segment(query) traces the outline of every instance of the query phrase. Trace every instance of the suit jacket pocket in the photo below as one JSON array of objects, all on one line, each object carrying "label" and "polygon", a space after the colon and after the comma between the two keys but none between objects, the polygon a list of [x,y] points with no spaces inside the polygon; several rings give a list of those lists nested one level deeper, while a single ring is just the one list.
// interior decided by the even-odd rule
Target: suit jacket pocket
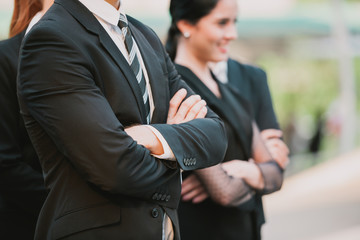
[{"label": "suit jacket pocket", "polygon": [[101,227],[119,222],[121,218],[120,209],[119,207],[110,203],[106,203],[104,204],[98,205],[72,212],[65,215],[55,220],[53,227],[52,239],[57,239],[68,236],[75,233],[82,231]]}]

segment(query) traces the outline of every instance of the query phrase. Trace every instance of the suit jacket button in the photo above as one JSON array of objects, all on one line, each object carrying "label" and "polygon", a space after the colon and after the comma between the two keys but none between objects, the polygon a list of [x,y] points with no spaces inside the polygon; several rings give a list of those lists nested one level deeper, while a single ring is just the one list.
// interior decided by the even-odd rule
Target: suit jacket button
[{"label": "suit jacket button", "polygon": [[157,209],[156,208],[152,209],[152,210],[151,214],[153,218],[157,218],[159,215],[159,213]]},{"label": "suit jacket button", "polygon": [[158,194],[156,193],[154,194],[153,194],[152,198],[153,200],[157,200]]},{"label": "suit jacket button", "polygon": [[162,202],[163,201],[166,199],[167,195],[165,194],[163,194],[161,198]]},{"label": "suit jacket button", "polygon": [[167,195],[166,199],[165,200],[167,203],[169,201],[171,197],[169,196],[171,195]]}]

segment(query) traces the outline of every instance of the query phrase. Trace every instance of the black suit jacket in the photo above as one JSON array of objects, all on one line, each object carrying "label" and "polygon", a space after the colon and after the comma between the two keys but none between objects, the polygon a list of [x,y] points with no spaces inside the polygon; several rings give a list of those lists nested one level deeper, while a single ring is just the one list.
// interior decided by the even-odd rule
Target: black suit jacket
[{"label": "black suit jacket", "polygon": [[191,95],[193,91],[181,80],[156,34],[146,26],[129,17],[129,25],[143,57],[148,73],[154,100],[155,108],[151,123],[166,139],[176,158],[176,164],[170,168],[166,161],[154,158],[147,149],[137,143],[123,131],[126,126],[146,123],[140,88],[130,67],[114,43],[92,13],[76,0],[58,0],[24,39],[19,68],[18,93],[22,113],[30,136],[38,153],[45,176],[45,183],[51,190],[40,214],[35,239],[161,239],[162,231],[162,218],[165,210],[174,223],[176,239],[179,239],[178,221],[176,211],[180,197],[180,167],[185,170],[191,170],[216,164],[222,159],[227,144],[223,122],[210,109],[207,118],[194,120],[183,124],[173,125],[163,124],[166,122],[170,98],[181,88],[186,88]]},{"label": "black suit jacket", "polygon": [[[231,86],[235,87],[241,96],[247,100],[250,104],[252,114],[260,130],[264,130],[270,128],[279,129],[279,125],[273,107],[270,91],[268,86],[266,73],[262,69],[255,66],[241,63],[230,58],[227,63],[228,65],[228,79]],[[265,222],[265,218],[261,196],[262,195],[258,194],[254,197],[257,204],[256,210],[257,216],[255,223],[257,227],[256,233],[258,238],[260,238],[260,231],[261,225]]]},{"label": "black suit jacket", "polygon": [[[255,217],[256,199],[252,198],[237,207],[221,206],[210,198],[208,198],[204,201],[197,204],[187,201],[181,201],[178,210],[181,234],[182,238],[188,240],[206,239],[213,240],[223,239],[230,240],[235,239],[252,240],[256,239],[254,234],[256,230],[254,223]],[[176,64],[178,71],[189,86],[205,100],[210,108],[214,110],[224,121],[228,139],[228,147],[225,155],[223,161],[224,162],[236,159],[241,159],[248,160],[251,156],[252,130],[250,115],[247,108],[248,103],[241,98],[233,89],[223,84],[218,83],[222,98],[220,99],[213,94],[204,84],[189,68]],[[192,172],[186,172],[183,177],[185,178]],[[247,190],[253,194],[251,188]],[[220,177],[219,181],[223,181]]]},{"label": "black suit jacket", "polygon": [[[260,123],[262,128],[278,128],[273,109],[264,71],[253,66],[241,64],[233,60],[229,60],[228,65],[228,74],[229,84],[227,85],[218,82],[218,86],[222,96],[221,100],[215,96],[193,72],[188,68],[180,65],[176,65],[178,71],[189,86],[197,93],[206,100],[208,105],[223,119],[227,131],[228,141],[228,147],[223,162],[238,159],[242,159],[246,160],[252,157],[251,147],[252,145],[252,128],[251,123],[255,118]],[[254,194],[252,198],[240,205],[235,207],[225,207],[220,205],[209,198],[202,202],[197,204],[181,201],[178,209],[179,214],[181,234],[183,238],[188,240],[197,239],[207,239],[211,240],[224,239],[228,240],[232,239],[253,240],[260,239],[260,229],[265,220],[263,210],[261,198],[262,193],[253,191],[250,187],[248,190]],[[278,175],[282,173],[279,167]],[[281,187],[281,184],[275,187]],[[275,162],[271,164],[277,165]],[[187,173],[183,175],[186,177]]]},{"label": "black suit jacket", "polygon": [[248,101],[251,105],[253,116],[257,123],[260,130],[271,128],[279,129],[279,125],[273,108],[272,101],[269,89],[267,82],[267,77],[265,72],[260,68],[250,65],[240,63],[230,58],[227,63],[228,65],[228,76],[229,84],[235,87],[239,91],[240,95]]},{"label": "black suit jacket", "polygon": [[46,195],[43,178],[38,158],[27,134],[19,109],[16,92],[16,81],[19,52],[24,33],[21,33],[14,37],[0,42],[0,238],[7,239],[33,239],[37,218]]}]

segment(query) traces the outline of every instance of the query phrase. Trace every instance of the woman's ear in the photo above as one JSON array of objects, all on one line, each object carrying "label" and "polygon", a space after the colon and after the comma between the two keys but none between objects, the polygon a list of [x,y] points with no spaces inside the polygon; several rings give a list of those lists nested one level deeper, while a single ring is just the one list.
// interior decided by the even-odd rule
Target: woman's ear
[{"label": "woman's ear", "polygon": [[183,37],[188,38],[191,36],[194,26],[194,25],[185,20],[181,20],[177,22],[177,26],[180,32],[182,33]]}]

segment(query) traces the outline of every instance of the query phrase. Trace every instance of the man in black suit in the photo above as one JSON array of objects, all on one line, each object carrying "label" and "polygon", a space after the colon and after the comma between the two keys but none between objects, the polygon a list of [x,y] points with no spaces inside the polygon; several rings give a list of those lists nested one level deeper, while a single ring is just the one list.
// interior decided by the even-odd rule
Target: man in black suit
[{"label": "man in black suit", "polygon": [[47,13],[24,39],[19,65],[18,94],[22,114],[31,139],[38,153],[45,177],[45,183],[50,192],[40,214],[35,239],[180,239],[176,211],[180,197],[181,178],[180,170],[192,170],[217,164],[223,157],[227,145],[223,123],[211,110],[206,109],[203,102],[187,86],[180,78],[156,34],[140,22],[124,15],[118,0],[95,1],[87,0],[57,0]]}]

